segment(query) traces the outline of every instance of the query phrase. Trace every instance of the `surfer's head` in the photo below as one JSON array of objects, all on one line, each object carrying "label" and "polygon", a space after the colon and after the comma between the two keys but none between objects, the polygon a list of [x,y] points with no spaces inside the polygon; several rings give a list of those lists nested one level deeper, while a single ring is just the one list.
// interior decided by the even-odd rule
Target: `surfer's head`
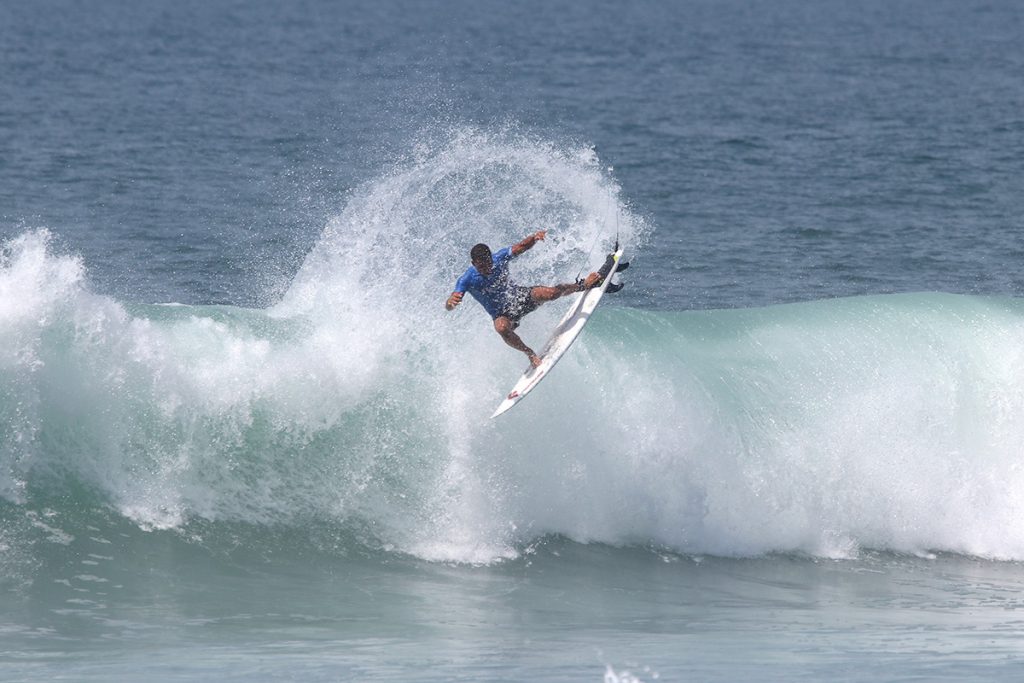
[{"label": "surfer's head", "polygon": [[471,248],[470,255],[472,264],[481,274],[486,275],[491,271],[493,264],[492,253],[490,249],[486,244],[478,243]]}]

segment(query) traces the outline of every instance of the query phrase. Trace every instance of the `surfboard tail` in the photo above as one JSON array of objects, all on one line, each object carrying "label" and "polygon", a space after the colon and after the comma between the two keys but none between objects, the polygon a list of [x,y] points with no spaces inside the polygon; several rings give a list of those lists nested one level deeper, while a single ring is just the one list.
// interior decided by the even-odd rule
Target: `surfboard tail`
[{"label": "surfboard tail", "polygon": [[[629,262],[617,258],[617,256],[621,256],[621,252],[616,252],[608,255],[605,262],[597,271],[600,276],[602,281],[614,274],[624,271],[629,267]],[[608,293],[614,293],[619,291],[624,287],[624,283],[609,283],[605,291]]]}]

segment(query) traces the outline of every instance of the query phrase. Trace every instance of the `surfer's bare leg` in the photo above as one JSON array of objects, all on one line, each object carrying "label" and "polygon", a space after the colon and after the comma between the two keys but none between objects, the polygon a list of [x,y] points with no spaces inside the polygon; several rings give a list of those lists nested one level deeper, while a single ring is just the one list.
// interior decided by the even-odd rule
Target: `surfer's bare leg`
[{"label": "surfer's bare leg", "polygon": [[[601,283],[601,276],[596,272],[590,274],[581,285],[576,283],[551,286],[538,286],[531,288],[530,295],[533,301],[538,304],[554,300],[566,295],[595,287]],[[536,367],[540,365],[541,360],[531,348],[526,345],[514,331],[519,324],[504,315],[494,319],[494,328],[509,346],[526,354],[532,366]]]},{"label": "surfer's bare leg", "polygon": [[[539,303],[551,301],[572,293],[582,291],[580,286],[574,282],[570,284],[562,284],[551,286],[536,286],[531,289],[531,296],[533,300]],[[583,283],[582,289],[590,289],[601,284],[601,277],[596,271],[589,274]]]},{"label": "surfer's bare leg", "polygon": [[532,366],[536,367],[540,364],[541,360],[530,347],[528,347],[514,331],[518,324],[512,322],[508,317],[500,316],[494,320],[494,328],[507,344],[513,348],[526,354],[528,357]]}]

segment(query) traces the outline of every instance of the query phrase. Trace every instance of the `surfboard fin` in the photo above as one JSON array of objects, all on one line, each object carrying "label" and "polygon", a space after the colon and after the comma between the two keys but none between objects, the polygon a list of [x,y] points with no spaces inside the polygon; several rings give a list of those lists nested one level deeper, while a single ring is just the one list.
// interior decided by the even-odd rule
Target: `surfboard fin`
[{"label": "surfboard fin", "polygon": [[614,254],[609,254],[604,263],[597,271],[603,279],[613,272],[621,272],[625,270],[629,267],[629,261],[621,261],[616,265],[614,258]]},{"label": "surfboard fin", "polygon": [[[619,261],[617,265],[614,259],[614,254],[609,254],[604,264],[597,271],[600,276],[602,281],[614,273],[622,272],[629,267],[629,261]],[[606,292],[613,293],[621,290],[625,285],[621,283],[609,283]]]}]

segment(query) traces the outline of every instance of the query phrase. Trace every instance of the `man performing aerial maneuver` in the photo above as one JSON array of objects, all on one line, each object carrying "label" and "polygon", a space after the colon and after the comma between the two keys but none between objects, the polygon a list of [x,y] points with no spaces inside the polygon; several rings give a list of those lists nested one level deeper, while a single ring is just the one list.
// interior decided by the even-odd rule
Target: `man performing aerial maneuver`
[{"label": "man performing aerial maneuver", "polygon": [[474,246],[470,251],[471,265],[458,280],[454,291],[446,301],[446,309],[450,311],[457,307],[467,291],[479,302],[492,317],[495,329],[508,345],[526,354],[533,368],[539,366],[542,359],[514,333],[522,318],[543,303],[554,300],[571,293],[579,292],[599,286],[608,273],[592,272],[582,281],[576,283],[529,287],[517,285],[509,278],[508,267],[509,261],[533,247],[537,242],[545,240],[546,230],[540,230],[508,248],[504,248],[493,254],[488,246],[482,243]]}]

